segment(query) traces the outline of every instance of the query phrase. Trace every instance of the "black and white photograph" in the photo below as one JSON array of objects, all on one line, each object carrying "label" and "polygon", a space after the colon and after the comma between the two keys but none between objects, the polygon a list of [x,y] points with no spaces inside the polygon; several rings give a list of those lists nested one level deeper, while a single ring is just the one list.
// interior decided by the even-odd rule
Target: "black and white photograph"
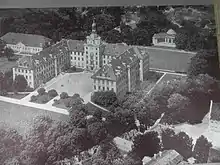
[{"label": "black and white photograph", "polygon": [[175,5],[149,6],[145,5],[127,6],[109,6],[98,6],[43,8],[0,8],[0,165],[191,165],[220,165],[220,67],[218,53],[216,17],[214,5]]}]

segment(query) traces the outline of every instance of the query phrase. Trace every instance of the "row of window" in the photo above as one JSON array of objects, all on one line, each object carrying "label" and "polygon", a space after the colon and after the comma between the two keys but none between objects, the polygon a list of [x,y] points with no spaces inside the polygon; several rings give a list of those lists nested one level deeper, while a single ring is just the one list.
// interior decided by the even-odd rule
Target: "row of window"
[{"label": "row of window", "polygon": [[106,84],[111,85],[115,84],[114,83],[113,81],[99,80],[94,80],[94,84],[105,84],[106,81]]},{"label": "row of window", "polygon": [[[94,90],[98,90],[96,89],[101,90],[105,91],[105,90],[109,91],[110,89],[109,87],[106,87],[106,88],[103,86],[104,87],[98,86],[98,89],[96,85],[94,85]],[[114,88],[111,88],[112,91],[113,90],[114,92]]]},{"label": "row of window", "polygon": [[27,72],[31,73],[31,70],[22,69],[18,68],[14,68],[15,71],[23,73],[29,73]]},{"label": "row of window", "polygon": [[41,51],[41,49],[37,48],[24,47],[13,45],[11,45],[12,48],[17,49],[21,49],[22,48],[24,50],[28,50],[28,51],[32,50],[37,51]]},{"label": "row of window", "polygon": [[[28,75],[30,76],[26,75],[24,75],[24,76],[28,82],[28,80],[32,80],[32,76]],[[15,77],[19,75],[21,74],[15,74]]]}]

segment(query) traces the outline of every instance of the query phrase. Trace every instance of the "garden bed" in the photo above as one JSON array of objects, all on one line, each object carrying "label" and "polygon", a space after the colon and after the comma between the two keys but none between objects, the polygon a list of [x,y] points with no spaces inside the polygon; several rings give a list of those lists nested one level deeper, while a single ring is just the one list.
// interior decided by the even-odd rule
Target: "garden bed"
[{"label": "garden bed", "polygon": [[19,100],[27,96],[29,94],[8,94],[4,96],[17,99],[19,99]]},{"label": "garden bed", "polygon": [[79,94],[75,94],[72,96],[67,96],[69,95],[65,92],[63,92],[60,94],[60,98],[59,100],[55,99],[53,104],[52,105],[59,108],[67,109],[67,110],[71,108],[74,103],[76,103],[76,101],[84,102],[83,101],[83,100],[80,96]]},{"label": "garden bed", "polygon": [[30,102],[32,102],[40,104],[45,104],[47,103],[58,95],[56,91],[56,90],[53,89],[47,92],[46,92],[44,88],[42,88],[38,89],[38,95],[35,95],[31,96],[31,98]]}]

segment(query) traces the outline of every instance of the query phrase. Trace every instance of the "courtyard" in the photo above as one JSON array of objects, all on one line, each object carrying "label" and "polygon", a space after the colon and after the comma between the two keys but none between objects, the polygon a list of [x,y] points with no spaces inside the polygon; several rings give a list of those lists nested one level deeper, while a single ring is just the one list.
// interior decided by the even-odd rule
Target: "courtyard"
[{"label": "courtyard", "polygon": [[75,95],[73,94],[78,94],[83,98],[88,96],[92,91],[92,78],[91,80],[92,73],[82,72],[78,73],[64,73],[66,74],[61,77],[63,78],[58,79],[51,84],[46,85],[45,88],[48,91],[52,89],[55,89],[60,95],[62,92],[66,92],[69,96]]}]

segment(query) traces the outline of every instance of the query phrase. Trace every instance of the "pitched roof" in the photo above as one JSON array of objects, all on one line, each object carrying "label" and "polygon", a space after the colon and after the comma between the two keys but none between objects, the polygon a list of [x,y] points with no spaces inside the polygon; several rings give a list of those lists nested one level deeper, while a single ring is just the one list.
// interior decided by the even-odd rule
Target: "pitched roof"
[{"label": "pitched roof", "polygon": [[211,163],[214,159],[216,161],[217,159],[220,163],[220,150],[215,148],[210,148],[209,153],[208,162],[210,162]]},{"label": "pitched roof", "polygon": [[104,50],[103,55],[118,56],[125,52],[126,50],[130,48],[131,47],[127,45],[122,43],[113,44],[109,43],[106,43],[105,46]]},{"label": "pitched roof", "polygon": [[85,41],[75,40],[71,40],[70,38],[67,42],[68,47],[70,51],[79,52],[84,52],[84,45]]},{"label": "pitched roof", "polygon": [[47,60],[51,59],[52,58],[58,57],[58,56],[62,55],[68,51],[69,51],[67,43],[67,40],[62,39],[61,41],[47,48],[33,56],[32,55],[35,64],[41,64],[47,62]]},{"label": "pitched roof", "polygon": [[211,107],[211,111],[210,118],[211,120],[220,121],[220,103],[214,103],[210,105]]},{"label": "pitched roof", "polygon": [[51,39],[50,39],[46,37],[41,35],[30,34],[18,33],[10,32],[1,37],[1,39],[5,41],[8,44],[14,44],[14,45],[20,42],[25,45],[27,46],[34,47],[43,47],[47,42],[51,42]]},{"label": "pitched roof", "polygon": [[133,62],[139,59],[137,54],[135,53],[139,50],[135,50],[135,48],[134,47],[130,47],[132,48],[128,49],[123,53],[119,56],[118,57],[114,56],[109,64],[104,65],[104,66],[95,73],[92,77],[93,78],[99,78],[100,73],[101,74],[105,74],[110,75],[112,76],[108,78],[110,78],[114,81],[116,81],[117,77],[118,77],[126,70],[127,66],[131,64]]},{"label": "pitched roof", "polygon": [[[112,66],[108,64],[105,65],[101,68],[94,74],[93,74],[91,78],[94,78],[107,79],[114,81],[116,81],[116,77],[114,72]],[[101,76],[104,74],[105,77]]]},{"label": "pitched roof", "polygon": [[[17,63],[21,66],[27,67],[29,69],[33,69],[33,60],[31,56],[24,56],[20,58]],[[19,66],[17,65],[15,68],[16,68]]]},{"label": "pitched roof", "polygon": [[176,164],[180,163],[183,159],[183,158],[179,153],[174,150],[167,150],[163,151],[161,156],[158,154],[155,160],[153,157],[152,160],[149,162],[145,164],[147,165],[162,165],[171,164],[168,162],[172,162],[172,164]]},{"label": "pitched roof", "polygon": [[153,37],[156,38],[160,38],[171,37],[175,37],[175,35],[174,34],[160,33],[156,33],[158,34],[154,34]]}]

